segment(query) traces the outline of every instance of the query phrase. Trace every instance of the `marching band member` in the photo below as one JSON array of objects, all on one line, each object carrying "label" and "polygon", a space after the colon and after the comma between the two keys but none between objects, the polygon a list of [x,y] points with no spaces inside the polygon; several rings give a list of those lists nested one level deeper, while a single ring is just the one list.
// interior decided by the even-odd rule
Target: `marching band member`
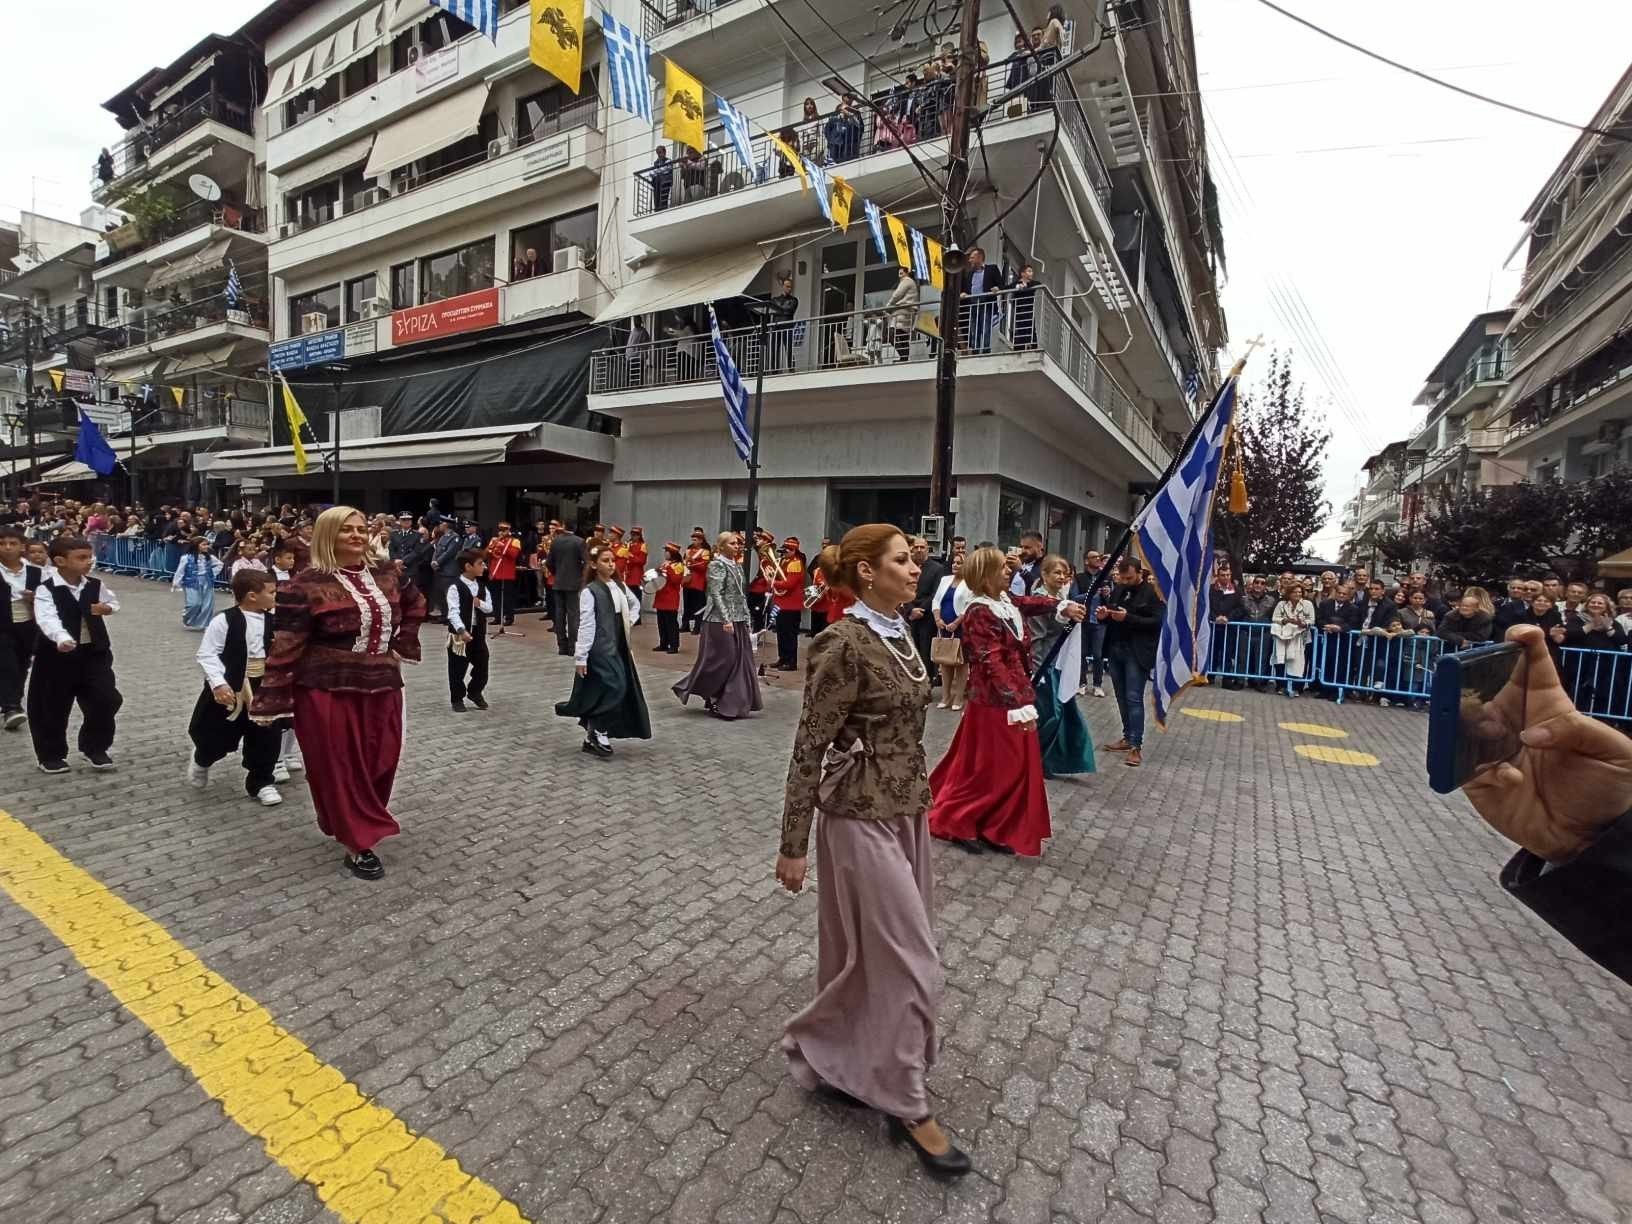
[{"label": "marching band member", "polygon": [[781,575],[773,584],[773,598],[776,611],[776,629],[778,652],[777,671],[798,671],[798,642],[804,610],[806,570],[798,537],[789,535],[782,543]]},{"label": "marching band member", "polygon": [[581,751],[604,758],[613,756],[612,738],[651,739],[649,717],[637,671],[629,648],[627,630],[633,624],[634,607],[618,578],[618,562],[613,546],[603,545],[590,551],[589,571],[579,597],[579,625],[575,649],[575,678],[569,699],[555,706],[557,716],[576,717],[587,732]]},{"label": "marching band member", "polygon": [[512,633],[522,636],[514,631],[517,567],[521,557],[521,543],[513,534],[509,522],[499,522],[495,535],[486,546],[486,566],[489,594],[493,607],[488,610],[498,627],[496,636]]},{"label": "marching band member", "polygon": [[658,631],[658,645],[654,648],[656,652],[678,653],[680,648],[680,634],[679,613],[683,584],[688,570],[682,559],[683,554],[679,543],[669,541],[664,544],[664,558],[657,568],[659,584],[654,594],[654,610],[656,614]]},{"label": "marching band member", "polygon": [[281,753],[283,731],[280,725],[255,724],[248,716],[248,709],[264,678],[270,612],[276,603],[276,584],[264,570],[239,569],[230,582],[236,606],[216,615],[205,631],[196,658],[204,674],[204,687],[196,702],[187,731],[193,747],[187,770],[188,783],[200,790],[208,785],[210,767],[237,750],[245,773],[245,793],[268,808],[283,802],[274,782]]},{"label": "marching band member", "polygon": [[708,712],[723,719],[737,719],[762,708],[741,563],[744,536],[726,530],[716,540],[717,554],[708,567],[707,607],[697,656],[692,671],[672,688],[684,705],[692,694],[703,698]]},{"label": "marching band member", "polygon": [[693,529],[685,557],[688,573],[684,586],[681,632],[701,633],[704,613],[707,601],[708,570],[713,556],[707,545],[706,533],[700,525]]},{"label": "marching band member", "polygon": [[757,635],[766,627],[768,595],[775,580],[771,557],[774,550],[774,535],[760,528],[755,534],[755,546],[758,563],[754,566],[747,590],[747,598],[750,614],[752,631]]},{"label": "marching band member", "polygon": [[643,530],[639,525],[631,527],[626,560],[622,573],[622,580],[634,603],[637,625],[640,619],[644,578],[649,556],[649,550],[644,538]]}]

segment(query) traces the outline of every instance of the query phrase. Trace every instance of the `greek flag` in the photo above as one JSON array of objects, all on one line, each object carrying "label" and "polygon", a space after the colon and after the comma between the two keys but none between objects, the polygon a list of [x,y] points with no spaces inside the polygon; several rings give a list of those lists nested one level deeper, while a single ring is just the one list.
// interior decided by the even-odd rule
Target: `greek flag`
[{"label": "greek flag", "polygon": [[1236,406],[1236,372],[1224,382],[1189,441],[1179,463],[1136,518],[1132,530],[1138,550],[1154,577],[1165,603],[1153,679],[1155,711],[1157,722],[1165,727],[1168,707],[1178,693],[1208,666],[1213,625],[1206,606],[1214,559],[1212,518],[1215,495]]},{"label": "greek flag", "polygon": [[887,262],[891,261],[893,253],[885,236],[881,209],[869,199],[863,202],[874,243],[882,260]]},{"label": "greek flag", "polygon": [[714,307],[710,305],[711,334],[731,438],[736,451],[744,463],[750,462],[752,451],[752,441],[747,421],[748,394],[728,347],[722,336]]},{"label": "greek flag", "polygon": [[440,7],[478,30],[496,44],[499,18],[499,0],[431,0],[433,6]]},{"label": "greek flag", "polygon": [[238,273],[234,262],[228,259],[228,275],[225,290],[225,302],[227,309],[237,310],[242,298],[242,288]]},{"label": "greek flag", "polygon": [[751,133],[747,116],[723,97],[716,94],[718,116],[726,133],[737,152],[745,169],[754,166],[751,144]]},{"label": "greek flag", "polygon": [[834,223],[831,204],[831,190],[825,169],[814,160],[806,160],[805,167],[809,175],[812,187],[816,193],[818,202],[825,217],[829,223]]},{"label": "greek flag", "polygon": [[1200,390],[1200,381],[1198,373],[1193,369],[1186,376],[1183,390],[1184,398],[1187,403],[1194,406],[1199,396]]},{"label": "greek flag", "polygon": [[652,92],[648,69],[651,52],[647,40],[634,34],[627,26],[603,11],[602,17],[604,52],[611,84],[612,107],[630,112],[651,122],[653,118]]},{"label": "greek flag", "polygon": [[930,268],[925,238],[921,231],[914,228],[910,230],[911,250],[915,277],[921,282],[926,282],[930,280]]}]

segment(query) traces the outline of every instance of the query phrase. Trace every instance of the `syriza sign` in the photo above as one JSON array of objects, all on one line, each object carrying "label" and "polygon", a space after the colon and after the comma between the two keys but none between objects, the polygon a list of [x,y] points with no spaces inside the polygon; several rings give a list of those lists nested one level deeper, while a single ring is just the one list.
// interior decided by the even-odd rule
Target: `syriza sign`
[{"label": "syriza sign", "polygon": [[499,290],[495,287],[442,300],[421,306],[396,311],[391,315],[393,345],[398,346],[431,340],[460,333],[495,326],[499,320]]}]

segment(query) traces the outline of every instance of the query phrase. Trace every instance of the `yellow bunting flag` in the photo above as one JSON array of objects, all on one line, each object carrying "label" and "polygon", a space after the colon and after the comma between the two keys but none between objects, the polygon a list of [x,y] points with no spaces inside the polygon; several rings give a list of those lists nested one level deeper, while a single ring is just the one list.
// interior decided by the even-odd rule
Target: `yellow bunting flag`
[{"label": "yellow bunting flag", "polygon": [[65,380],[65,375],[64,371],[56,369],[50,369],[48,373],[56,392],[60,393],[63,388]]},{"label": "yellow bunting flag", "polygon": [[943,247],[938,241],[926,237],[925,243],[926,247],[930,274],[930,283],[936,290],[944,290],[944,277],[942,255]]},{"label": "yellow bunting flag", "polygon": [[802,159],[795,149],[776,135],[771,135],[770,139],[781,157],[788,162],[800,179],[802,191],[809,191],[809,178]]},{"label": "yellow bunting flag", "polygon": [[283,401],[291,438],[291,444],[297,473],[304,476],[307,471],[307,458],[302,436],[302,430],[308,427],[306,419],[284,375],[280,374],[280,379],[282,383]]},{"label": "yellow bunting flag", "polygon": [[585,0],[531,0],[531,12],[529,42],[529,57],[532,63],[564,84],[576,95],[581,91]]},{"label": "yellow bunting flag", "polygon": [[833,220],[841,232],[847,232],[855,196],[854,190],[844,179],[832,175],[831,208]]},{"label": "yellow bunting flag", "polygon": [[666,137],[701,152],[705,150],[703,122],[703,91],[700,82],[675,64],[672,60],[665,60],[665,93],[663,133]]},{"label": "yellow bunting flag", "polygon": [[169,388],[174,398],[178,409],[182,406],[185,394],[185,387],[173,386]]},{"label": "yellow bunting flag", "polygon": [[910,270],[914,268],[911,249],[907,234],[907,228],[904,222],[892,214],[885,213],[885,218],[895,249],[899,265]]}]

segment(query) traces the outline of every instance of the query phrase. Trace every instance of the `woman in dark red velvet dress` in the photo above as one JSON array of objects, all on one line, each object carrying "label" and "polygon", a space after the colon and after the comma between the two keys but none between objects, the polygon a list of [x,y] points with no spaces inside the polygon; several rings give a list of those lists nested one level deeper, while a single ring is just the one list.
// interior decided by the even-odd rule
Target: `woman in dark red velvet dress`
[{"label": "woman in dark red velvet dress", "polygon": [[1052,612],[1066,620],[1081,621],[1086,613],[1081,605],[1044,596],[1009,596],[1004,554],[996,548],[981,548],[965,559],[962,576],[970,597],[961,624],[964,657],[969,668],[967,705],[949,750],[929,776],[933,800],[928,819],[931,834],[976,854],[984,850],[1037,857],[1052,831],[1038,740],[1036,698],[1029,673],[1029,636],[1024,617]]},{"label": "woman in dark red velvet dress", "polygon": [[320,829],[346,847],[348,869],[361,879],[379,879],[384,872],[373,845],[400,830],[388,809],[404,733],[401,663],[420,661],[418,631],[426,611],[426,598],[389,563],[367,565],[368,533],[364,515],[349,506],[336,506],[320,514],[312,533],[310,565],[278,588],[273,640],[267,654],[265,676],[250,711],[258,723],[292,716]]}]

